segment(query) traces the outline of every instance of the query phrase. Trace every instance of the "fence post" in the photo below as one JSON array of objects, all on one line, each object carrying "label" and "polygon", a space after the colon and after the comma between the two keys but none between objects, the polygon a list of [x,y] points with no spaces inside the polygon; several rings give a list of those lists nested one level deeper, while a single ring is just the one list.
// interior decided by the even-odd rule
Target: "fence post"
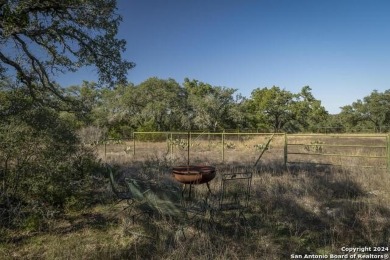
[{"label": "fence post", "polygon": [[287,133],[284,133],[284,165],[285,169],[287,167],[288,153],[288,146]]},{"label": "fence post", "polygon": [[105,138],[104,143],[104,157],[106,163],[107,161],[107,141]]},{"label": "fence post", "polygon": [[173,135],[171,131],[170,134],[170,149],[171,159],[173,155]]},{"label": "fence post", "polygon": [[167,131],[166,135],[167,149],[167,153],[166,153],[167,155],[170,151],[170,145],[169,134]]},{"label": "fence post", "polygon": [[191,165],[190,164],[190,137],[191,133],[192,132],[188,131],[187,138],[187,166]]},{"label": "fence post", "polygon": [[225,133],[224,135],[225,131],[225,129],[222,133],[222,162],[224,162],[225,156],[225,152],[224,148],[225,144]]},{"label": "fence post", "polygon": [[136,145],[135,132],[133,132],[133,156],[135,156],[136,152]]},{"label": "fence post", "polygon": [[188,145],[190,146],[192,143],[192,133],[190,130],[189,134],[189,138]]},{"label": "fence post", "polygon": [[387,148],[387,169],[389,173],[390,171],[390,134],[388,134],[386,140],[387,138],[387,146],[386,144]]}]

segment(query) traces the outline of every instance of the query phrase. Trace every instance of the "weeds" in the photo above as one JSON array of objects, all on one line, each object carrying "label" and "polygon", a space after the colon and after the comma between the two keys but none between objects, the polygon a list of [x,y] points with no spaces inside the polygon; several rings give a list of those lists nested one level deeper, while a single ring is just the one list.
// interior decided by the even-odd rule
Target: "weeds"
[{"label": "weeds", "polygon": [[304,148],[307,152],[318,153],[323,153],[324,151],[323,145],[324,147],[325,142],[319,140],[315,140],[315,141],[310,142],[310,144],[304,146]]},{"label": "weeds", "polygon": [[[221,212],[211,217],[207,214],[197,214],[190,221],[183,212],[175,210],[176,214],[169,214],[180,202],[180,185],[171,179],[170,172],[172,162],[166,154],[159,154],[130,164],[123,160],[119,164],[123,177],[131,175],[149,182],[155,195],[155,199],[160,207],[157,214],[150,218],[138,218],[134,224],[126,211],[121,213],[121,207],[115,208],[104,199],[81,212],[72,212],[62,219],[56,219],[51,228],[35,233],[26,231],[6,230],[0,233],[8,238],[1,240],[0,258],[13,258],[80,259],[287,259],[292,254],[333,254],[340,253],[343,246],[384,246],[390,244],[390,210],[388,202],[390,198],[388,173],[380,170],[321,167],[306,165],[285,169],[282,163],[270,161],[261,165],[255,171],[251,167],[234,164],[217,165],[217,177],[210,183],[212,191],[217,196],[220,188],[221,174],[238,172],[253,171],[253,177],[249,211],[244,212],[245,218],[235,218],[236,212]],[[195,188],[200,197],[206,192],[206,188],[201,185]],[[105,192],[100,196],[108,196]]]}]

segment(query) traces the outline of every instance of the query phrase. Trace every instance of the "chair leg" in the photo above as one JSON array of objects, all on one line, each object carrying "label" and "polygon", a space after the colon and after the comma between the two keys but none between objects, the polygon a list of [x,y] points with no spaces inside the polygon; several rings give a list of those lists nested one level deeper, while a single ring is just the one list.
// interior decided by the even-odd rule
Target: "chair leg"
[{"label": "chair leg", "polygon": [[[127,200],[126,201],[128,205],[121,210],[121,212],[126,210],[131,207],[134,206],[135,201],[132,199],[126,199]],[[121,201],[125,200],[125,199],[122,199],[115,204],[119,204]]]}]

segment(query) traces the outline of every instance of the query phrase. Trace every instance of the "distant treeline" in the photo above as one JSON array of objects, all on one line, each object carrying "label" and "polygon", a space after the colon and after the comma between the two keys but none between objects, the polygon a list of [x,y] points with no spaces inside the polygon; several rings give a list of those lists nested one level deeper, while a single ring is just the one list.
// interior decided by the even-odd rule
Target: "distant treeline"
[{"label": "distant treeline", "polygon": [[106,131],[107,137],[114,138],[128,137],[133,131],[170,131],[181,130],[222,131],[226,129],[249,129],[261,132],[319,132],[323,133],[338,132],[388,132],[390,123],[390,89],[382,93],[375,90],[368,96],[349,105],[342,107],[340,113],[336,115],[329,114],[318,99],[314,97],[309,86],[304,86],[299,93],[293,93],[276,86],[254,89],[249,98],[243,97],[236,89],[212,85],[193,79],[184,78],[184,83],[180,84],[172,79],[161,79],[155,78],[150,78],[138,85],[130,84],[117,86],[112,89],[99,89],[95,83],[84,82],[79,86],[74,86],[67,88],[68,95],[82,102],[82,110],[74,112],[62,112],[61,116],[77,128],[95,126]]}]

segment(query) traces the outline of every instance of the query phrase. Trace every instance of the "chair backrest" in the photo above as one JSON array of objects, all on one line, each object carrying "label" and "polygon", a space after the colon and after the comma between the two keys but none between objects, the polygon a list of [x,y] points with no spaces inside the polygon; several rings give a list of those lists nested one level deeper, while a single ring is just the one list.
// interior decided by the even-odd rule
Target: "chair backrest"
[{"label": "chair backrest", "polygon": [[117,194],[121,193],[121,190],[120,192],[119,187],[114,178],[113,174],[113,170],[111,166],[107,164],[106,167],[107,170],[109,174],[109,178],[112,191],[116,194]]},{"label": "chair backrest", "polygon": [[219,206],[220,210],[228,210],[243,209],[249,207],[249,202],[251,189],[252,177],[252,172],[246,172],[244,173],[225,174],[222,176],[220,202]]},{"label": "chair backrest", "polygon": [[140,185],[139,181],[136,180],[131,178],[125,178],[125,186],[121,186],[115,181],[113,168],[109,165],[107,163],[106,167],[109,174],[109,177],[111,188],[114,194],[120,198],[125,199],[123,198],[130,199],[141,200],[145,198],[145,194],[148,190],[149,192],[149,187],[144,182],[143,184],[145,185]]},{"label": "chair backrest", "polygon": [[142,188],[137,181],[131,178],[126,178],[125,180],[128,187],[129,192],[130,192],[135,199],[139,199],[139,200],[144,198],[144,193],[148,190]]}]

